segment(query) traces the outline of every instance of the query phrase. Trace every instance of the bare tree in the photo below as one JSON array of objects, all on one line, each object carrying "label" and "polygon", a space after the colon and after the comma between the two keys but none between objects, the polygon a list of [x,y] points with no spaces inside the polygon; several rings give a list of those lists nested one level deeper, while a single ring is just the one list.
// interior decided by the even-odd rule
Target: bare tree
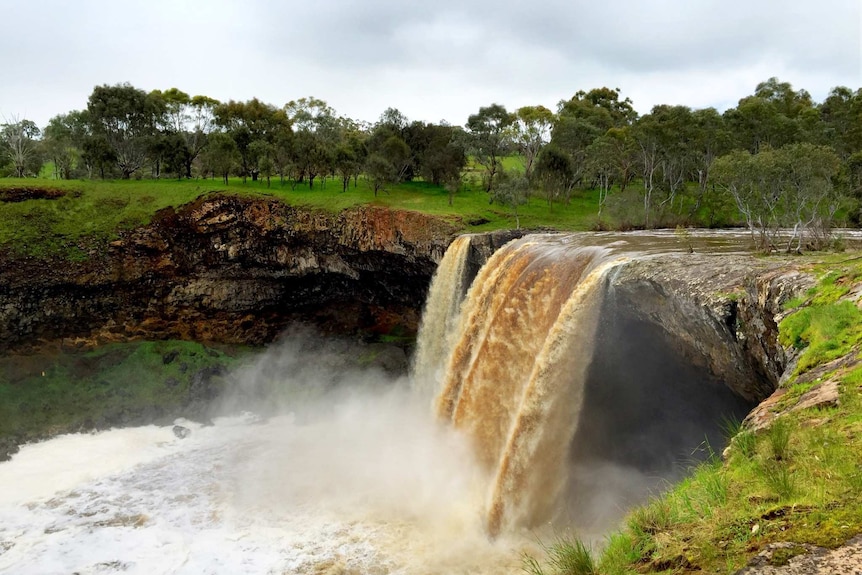
[{"label": "bare tree", "polygon": [[37,156],[38,139],[40,135],[40,129],[31,121],[13,116],[10,121],[3,118],[5,122],[2,126],[2,152],[12,163],[16,177],[23,178],[34,168],[33,161]]}]

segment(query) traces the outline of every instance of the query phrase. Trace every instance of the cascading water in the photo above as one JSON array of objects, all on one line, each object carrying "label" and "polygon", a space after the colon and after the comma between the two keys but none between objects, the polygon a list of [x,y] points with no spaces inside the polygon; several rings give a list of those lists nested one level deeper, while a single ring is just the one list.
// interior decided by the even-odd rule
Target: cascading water
[{"label": "cascading water", "polygon": [[443,363],[439,359],[446,354],[453,344],[452,340],[455,334],[462,300],[466,291],[466,263],[471,244],[471,236],[463,235],[454,240],[445,254],[432,280],[422,317],[422,322],[413,361],[412,372],[413,387],[421,393],[430,394],[436,391],[437,382],[442,378]]},{"label": "cascading water", "polygon": [[[486,507],[486,527],[491,536],[516,526],[535,526],[550,517],[566,480],[566,452],[577,423],[586,371],[592,352],[592,342],[598,316],[601,277],[613,264],[606,249],[575,245],[563,239],[536,236],[509,244],[496,252],[480,271],[462,305],[459,322],[452,335],[450,353],[436,355],[447,358],[436,406],[438,416],[451,422],[471,438],[478,461],[492,476]],[[452,282],[436,279],[428,303],[440,298],[433,290]],[[424,337],[434,337],[432,330],[422,331],[419,346],[425,345]],[[439,273],[449,273],[448,267],[441,267]]]}]

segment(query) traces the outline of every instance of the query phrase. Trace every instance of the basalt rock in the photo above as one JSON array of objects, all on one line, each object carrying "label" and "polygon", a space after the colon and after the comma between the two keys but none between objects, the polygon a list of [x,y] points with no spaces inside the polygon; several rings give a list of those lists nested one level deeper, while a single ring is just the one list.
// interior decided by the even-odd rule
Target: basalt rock
[{"label": "basalt rock", "polygon": [[326,334],[415,333],[430,278],[457,228],[445,220],[413,212],[373,207],[361,207],[335,213],[289,206],[277,200],[211,194],[176,210],[169,208],[158,213],[150,225],[128,233],[85,262],[47,261],[1,255],[0,263],[0,348],[24,350],[61,339],[76,346],[139,338],[144,339],[176,338],[233,343],[259,344],[271,341],[290,323],[310,323]]},{"label": "basalt rock", "polygon": [[610,297],[637,317],[659,326],[672,347],[692,364],[704,367],[731,388],[737,395],[750,402],[758,402],[769,396],[778,386],[791,358],[778,341],[778,324],[783,316],[782,304],[812,286],[815,280],[808,274],[798,271],[786,261],[767,260],[741,255],[666,254],[661,256],[636,259],[617,268],[608,278]]}]

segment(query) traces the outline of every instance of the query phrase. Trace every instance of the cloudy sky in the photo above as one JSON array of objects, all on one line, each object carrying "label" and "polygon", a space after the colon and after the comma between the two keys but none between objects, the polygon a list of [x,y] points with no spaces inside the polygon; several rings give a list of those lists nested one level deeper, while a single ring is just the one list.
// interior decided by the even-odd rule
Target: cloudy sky
[{"label": "cloudy sky", "polygon": [[549,107],[581,90],[604,86],[620,88],[642,114],[658,103],[725,109],[753,91],[757,83],[774,76],[808,90],[819,102],[834,85],[862,88],[862,0],[371,0],[2,0],[4,29],[0,37],[3,71],[0,81],[0,117],[30,118],[43,126],[52,115],[84,107],[94,85],[128,82],[145,90],[174,88],[223,100],[255,98],[280,106],[292,99],[312,95],[325,100],[340,114],[373,122],[387,106],[397,107],[411,119],[461,124],[480,107],[497,101],[511,109],[534,103]]}]

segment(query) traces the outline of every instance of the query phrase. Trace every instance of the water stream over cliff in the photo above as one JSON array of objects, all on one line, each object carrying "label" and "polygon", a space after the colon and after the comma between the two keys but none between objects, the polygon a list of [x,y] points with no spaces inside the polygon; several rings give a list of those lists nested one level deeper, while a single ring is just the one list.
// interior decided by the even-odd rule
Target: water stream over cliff
[{"label": "water stream over cliff", "polygon": [[655,250],[653,236],[640,244],[641,250],[593,236],[533,235],[507,244],[490,258],[461,300],[466,242],[452,246],[433,281],[419,339],[420,351],[435,346],[434,361],[419,353],[415,371],[424,388],[436,377],[435,412],[469,438],[478,464],[491,475],[484,507],[486,529],[491,536],[556,520],[592,531],[606,528],[631,502],[640,500],[723,442],[719,429],[721,418],[742,418],[751,405],[733,394],[713,373],[691,366],[669,345],[660,329],[634,315],[630,302],[618,301],[608,276],[627,261]]},{"label": "water stream over cliff", "polygon": [[[618,289],[614,280],[627,263],[653,249],[646,241],[636,251],[613,236],[534,235],[512,242],[495,252],[472,279],[467,263],[473,240],[467,236],[455,240],[440,265],[428,296],[410,382],[367,370],[337,374],[288,338],[237,374],[244,400],[227,402],[250,413],[218,419],[211,426],[190,425],[192,436],[181,440],[167,428],[150,427],[62,437],[24,448],[11,462],[0,464],[0,573],[494,573],[518,571],[520,553],[561,526],[572,526],[587,536],[599,536],[632,505],[679,476],[687,466],[721,446],[720,421],[726,416],[743,416],[752,404],[733,393],[707,361],[693,360],[657,319],[641,312],[632,290]],[[673,238],[656,241],[666,251]],[[279,388],[278,401],[264,391]]]}]

